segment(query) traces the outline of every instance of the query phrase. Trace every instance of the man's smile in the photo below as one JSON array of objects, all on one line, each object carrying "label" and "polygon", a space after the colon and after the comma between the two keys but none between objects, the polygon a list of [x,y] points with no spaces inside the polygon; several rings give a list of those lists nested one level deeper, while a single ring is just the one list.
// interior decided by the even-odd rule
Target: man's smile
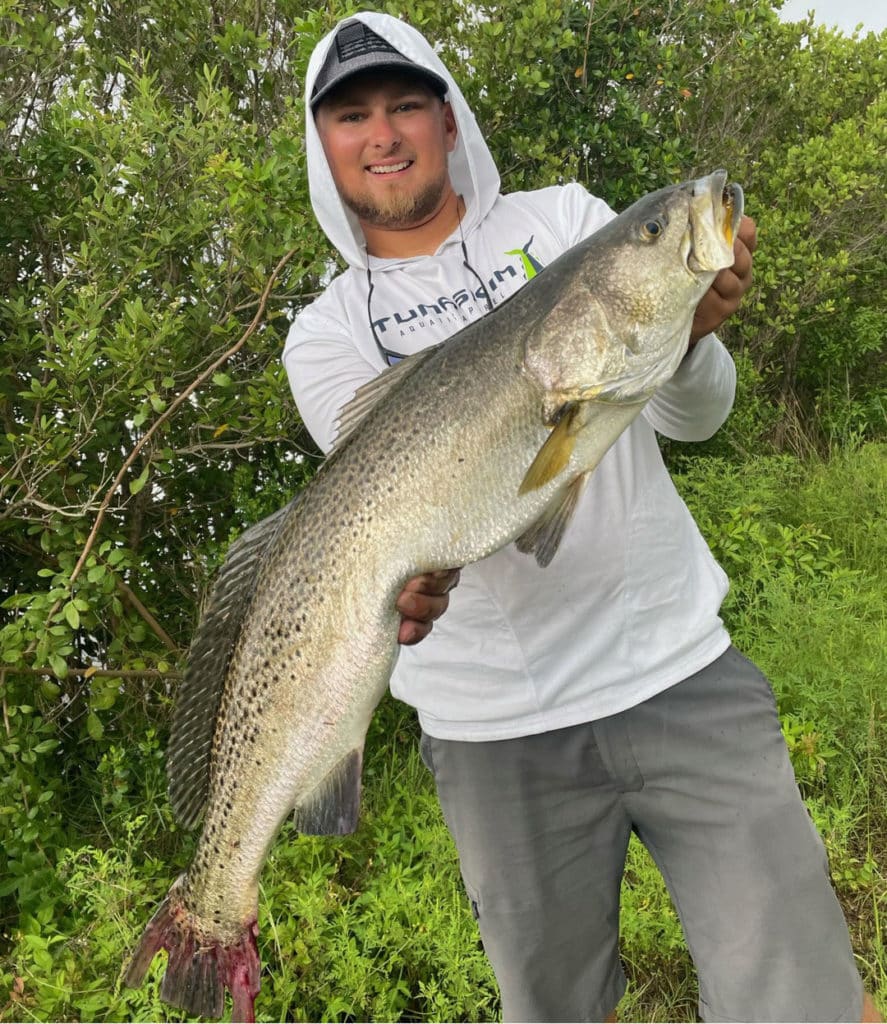
[{"label": "man's smile", "polygon": [[368,165],[367,170],[376,175],[383,175],[398,172],[404,170],[412,164],[413,160],[404,160],[399,162],[390,164],[374,164]]}]

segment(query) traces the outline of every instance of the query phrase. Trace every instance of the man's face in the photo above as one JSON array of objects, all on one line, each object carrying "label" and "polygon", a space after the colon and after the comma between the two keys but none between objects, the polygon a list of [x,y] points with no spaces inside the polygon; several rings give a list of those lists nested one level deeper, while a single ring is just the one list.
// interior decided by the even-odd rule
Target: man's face
[{"label": "man's face", "polygon": [[447,156],[456,145],[456,125],[449,103],[443,103],[419,77],[380,71],[352,77],[322,101],[316,114],[316,124],[338,192],[362,222],[377,228],[396,230],[419,226],[437,213],[450,193]]}]

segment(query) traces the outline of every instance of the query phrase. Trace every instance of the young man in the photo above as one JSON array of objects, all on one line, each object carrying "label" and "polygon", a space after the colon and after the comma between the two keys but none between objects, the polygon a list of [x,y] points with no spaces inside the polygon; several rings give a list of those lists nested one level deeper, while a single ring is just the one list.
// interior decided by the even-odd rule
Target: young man
[{"label": "young man", "polygon": [[[391,683],[394,694],[419,709],[423,750],[458,848],[464,881],[511,1020],[600,1020],[612,1015],[625,987],[618,955],[618,888],[631,830],[647,845],[666,878],[699,973],[701,1015],[707,1020],[878,1020],[863,993],[820,841],[798,796],[767,680],[733,648],[717,612],[728,585],[665,471],[653,432],[684,440],[704,440],[720,426],[732,406],[735,374],[730,356],[711,332],[735,311],[750,281],[755,225],[746,217],[738,235],[734,268],[720,274],[698,308],[686,360],[596,469],[554,562],[544,571],[512,546],[463,571],[455,592],[456,572],[412,580],[398,600],[403,648]],[[357,388],[400,358],[445,339],[501,302],[560,254],[614,215],[577,184],[502,197],[493,160],[458,87],[422,36],[388,15],[363,13],[341,24],[318,45],[308,68],[306,134],[312,202],[319,222],[350,266],[293,323],[283,357],[304,423],[324,450],[331,447],[340,410]]]}]

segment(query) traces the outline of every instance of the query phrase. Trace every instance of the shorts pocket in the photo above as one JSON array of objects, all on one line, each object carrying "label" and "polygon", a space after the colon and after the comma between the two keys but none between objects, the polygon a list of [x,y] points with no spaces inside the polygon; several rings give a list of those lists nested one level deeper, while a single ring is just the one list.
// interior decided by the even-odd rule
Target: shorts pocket
[{"label": "shorts pocket", "polygon": [[[478,922],[480,919],[480,901],[478,895],[466,883],[465,888],[473,918]],[[463,885],[464,883],[464,876],[463,878]]]}]

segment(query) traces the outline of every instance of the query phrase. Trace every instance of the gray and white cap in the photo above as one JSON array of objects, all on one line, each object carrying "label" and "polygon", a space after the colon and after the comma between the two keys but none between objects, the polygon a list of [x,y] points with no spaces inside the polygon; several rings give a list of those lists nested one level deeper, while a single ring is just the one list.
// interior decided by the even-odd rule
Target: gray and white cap
[{"label": "gray and white cap", "polygon": [[436,74],[410,60],[360,20],[353,20],[343,23],[333,40],[323,65],[317,76],[310,100],[311,109],[315,111],[321,100],[346,79],[362,72],[380,70],[405,71],[422,78],[443,99],[447,91],[447,83]]}]

